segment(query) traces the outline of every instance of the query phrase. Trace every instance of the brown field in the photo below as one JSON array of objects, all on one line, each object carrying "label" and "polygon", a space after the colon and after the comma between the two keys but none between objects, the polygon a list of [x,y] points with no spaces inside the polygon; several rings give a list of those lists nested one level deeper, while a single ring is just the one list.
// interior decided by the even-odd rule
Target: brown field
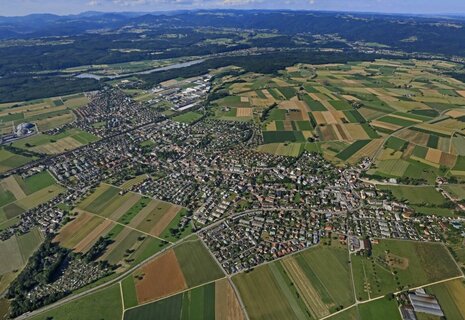
[{"label": "brown field", "polygon": [[95,228],[103,222],[103,219],[92,215],[86,212],[80,212],[77,218],[64,226],[61,230],[59,234],[55,237],[54,241],[59,243],[63,246],[70,249],[74,249],[77,244],[79,243]]},{"label": "brown field", "polygon": [[167,228],[171,221],[175,218],[177,214],[181,209],[181,207],[177,206],[171,206],[163,215],[161,219],[156,223],[150,231],[150,234],[157,236],[160,236],[163,231]]},{"label": "brown field", "polygon": [[158,299],[186,289],[187,285],[183,274],[180,268],[175,254],[173,250],[169,250],[169,251],[145,265],[134,274],[137,297],[139,304]]},{"label": "brown field", "polygon": [[319,129],[323,137],[322,140],[325,141],[339,140],[338,134],[335,131],[333,127],[334,126],[325,126],[321,127],[320,125]]},{"label": "brown field", "polygon": [[426,146],[429,138],[429,134],[423,132],[406,129],[408,130],[403,130],[396,134],[396,136],[407,141],[414,143],[419,145]]},{"label": "brown field", "polygon": [[318,125],[323,124],[327,124],[326,121],[326,120],[322,112],[312,112],[313,117],[314,115],[315,120]]},{"label": "brown field", "polygon": [[440,162],[439,162],[440,164],[450,168],[454,167],[457,159],[457,157],[456,155],[444,152],[442,152]]},{"label": "brown field", "polygon": [[120,198],[117,199],[121,201],[114,201],[108,205],[108,206],[101,214],[108,217],[113,220],[116,221],[122,217],[125,213],[141,199],[140,195],[133,193],[128,193]]},{"label": "brown field", "polygon": [[74,251],[76,252],[80,252],[84,253],[88,251],[95,243],[98,239],[109,231],[114,225],[113,221],[108,220],[104,220],[102,223],[95,228],[82,240],[75,246]]},{"label": "brown field", "polygon": [[[236,117],[252,117],[253,115],[253,108],[237,108],[236,111]],[[242,102],[242,97],[241,100]]]},{"label": "brown field", "polygon": [[67,137],[62,139],[61,139],[56,142],[43,145],[32,148],[33,151],[41,153],[51,154],[55,154],[62,153],[66,151],[75,149],[83,145],[78,141],[71,137]]},{"label": "brown field", "polygon": [[439,164],[441,159],[442,152],[440,150],[436,149],[428,148],[428,151],[425,157],[425,161],[426,160],[433,163]]},{"label": "brown field", "polygon": [[363,107],[358,109],[359,112],[365,119],[370,120],[375,119],[385,114],[383,112],[367,108]]},{"label": "brown field", "polygon": [[318,293],[313,286],[303,271],[298,264],[297,261],[292,258],[288,259],[283,259],[282,264],[286,270],[293,282],[296,286],[306,305],[311,312],[314,318],[321,318],[325,316],[329,315],[330,312],[325,304],[321,299]]},{"label": "brown field", "polygon": [[137,225],[138,226],[146,219],[148,215],[158,207],[159,203],[158,201],[154,200],[152,200],[152,201],[148,203],[148,205],[143,208],[142,209],[130,222],[129,225],[130,226],[137,229]]},{"label": "brown field", "polygon": [[[351,95],[342,95],[343,98],[349,101],[360,101],[359,99]],[[351,80],[349,81],[354,81],[352,80]]]},{"label": "brown field", "polygon": [[447,112],[446,111],[446,115],[450,116],[454,118],[458,118],[464,115],[465,115],[465,110],[461,109],[455,109],[451,110]]},{"label": "brown field", "polygon": [[215,320],[244,320],[244,315],[235,293],[228,280],[223,278],[215,283]]},{"label": "brown field", "polygon": [[394,150],[390,149],[387,148],[386,150],[385,148],[377,158],[377,160],[383,161],[384,160],[396,160],[401,158],[402,156],[402,152],[398,151],[394,152]]},{"label": "brown field", "polygon": [[405,270],[408,268],[409,264],[409,259],[402,257],[396,255],[391,253],[387,253],[385,258],[387,263],[390,267],[399,268],[397,269]]},{"label": "brown field", "polygon": [[266,131],[276,131],[277,129],[276,124],[277,123],[273,121],[269,123],[266,126]]},{"label": "brown field", "polygon": [[465,97],[465,90],[456,90],[457,93],[463,97]]},{"label": "brown field", "polygon": [[390,130],[392,131],[396,131],[403,127],[401,127],[401,126],[389,123],[383,122],[376,120],[371,122],[371,125],[377,127]]},{"label": "brown field", "polygon": [[337,133],[341,140],[351,140],[351,138],[349,134],[345,129],[343,125],[339,124],[336,124],[335,127],[335,129]]},{"label": "brown field", "polygon": [[75,117],[72,113],[68,113],[63,115],[36,121],[36,125],[37,125],[40,131],[45,131],[53,129],[74,121]]},{"label": "brown field", "polygon": [[[307,120],[309,119],[304,119],[304,117],[301,111],[302,110],[296,109],[291,109],[293,110],[289,110],[289,112],[287,116],[288,119],[292,121],[296,121]],[[309,114],[305,113],[307,116],[306,118],[308,118],[308,115]]]},{"label": "brown field", "polygon": [[344,124],[343,126],[345,127],[349,134],[351,138],[350,140],[361,140],[370,139],[370,138],[364,129],[359,124],[353,123],[349,123],[351,124]]},{"label": "brown field", "polygon": [[240,101],[244,103],[248,103],[249,102],[249,98],[247,97],[245,97],[241,96],[240,99]]},{"label": "brown field", "polygon": [[284,130],[287,131],[292,131],[293,129],[292,122],[288,120],[284,120],[286,121],[283,121]]},{"label": "brown field", "polygon": [[23,190],[18,183],[15,177],[15,176],[12,175],[4,179],[0,182],[2,186],[5,190],[9,190],[14,196],[17,199],[21,199],[26,197],[26,195]]},{"label": "brown field", "polygon": [[[379,148],[383,145],[384,141],[383,139],[374,139],[364,147],[357,152],[349,158],[349,163],[355,164],[357,162],[364,157],[373,157]],[[399,157],[397,158],[400,158],[400,154]]]}]

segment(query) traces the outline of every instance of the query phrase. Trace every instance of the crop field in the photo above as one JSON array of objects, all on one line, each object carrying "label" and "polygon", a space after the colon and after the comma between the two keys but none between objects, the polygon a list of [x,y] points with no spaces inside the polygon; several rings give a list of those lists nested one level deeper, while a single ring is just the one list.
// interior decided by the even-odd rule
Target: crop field
[{"label": "crop field", "polygon": [[203,319],[210,320],[233,319],[242,320],[244,317],[240,308],[239,304],[233,295],[232,289],[227,281],[210,283],[158,301],[125,311],[124,320],[166,319],[178,320],[191,319]]},{"label": "crop field", "polygon": [[391,300],[384,298],[368,303],[362,304],[358,306],[360,317],[361,320],[369,320],[373,319],[388,320],[400,320],[402,319],[395,299]]},{"label": "crop field", "polygon": [[37,157],[33,156],[26,156],[14,153],[14,152],[6,150],[3,146],[0,146],[0,173],[3,173],[12,169],[19,167],[37,159]]},{"label": "crop field", "polygon": [[10,220],[15,218],[27,210],[37,206],[50,200],[65,190],[62,187],[56,184],[54,180],[46,170],[23,179],[21,176],[10,176],[0,181],[0,191],[2,191],[0,197],[0,226]]},{"label": "crop field", "polygon": [[173,118],[174,121],[176,121],[184,123],[192,123],[198,120],[202,117],[202,114],[201,114],[197,112],[187,112]]},{"label": "crop field", "polygon": [[[452,170],[447,174],[465,177],[465,163],[458,156],[465,156],[465,128],[464,121],[465,109],[456,106],[465,106],[465,97],[459,93],[465,91],[465,85],[440,72],[452,67],[437,69],[436,61],[412,61],[382,60],[352,63],[335,67],[331,65],[298,65],[288,68],[275,78],[254,74],[246,74],[236,77],[240,82],[225,87],[230,95],[215,102],[223,119],[238,120],[252,113],[259,114],[267,110],[262,119],[262,131],[265,145],[257,147],[259,151],[281,155],[295,156],[298,149],[289,147],[297,143],[305,150],[312,140],[328,142],[346,142],[352,145],[338,155],[323,153],[327,159],[337,164],[348,162],[354,164],[364,157],[375,157],[377,168],[369,172],[372,176],[390,178],[403,176],[433,181],[441,167]],[[382,150],[385,141],[384,148],[400,152],[398,159],[382,159],[377,151]],[[390,148],[386,140],[396,137],[408,143],[404,148]],[[423,147],[422,151],[412,152],[417,147]],[[416,81],[420,74],[423,81]],[[313,72],[307,71],[310,66]]]},{"label": "crop field", "polygon": [[[101,184],[79,203],[74,212],[77,216],[60,230],[60,232],[53,241],[60,242],[62,246],[72,249],[77,252],[87,252],[100,237],[108,237],[113,240],[100,259],[119,266],[118,272],[143,261],[162,249],[164,241],[168,241],[172,238],[169,229],[177,226],[186,209],[169,203],[148,198],[132,192],[128,192],[117,187],[105,184]],[[183,237],[190,233],[191,229],[186,229],[179,237]]]},{"label": "crop field", "polygon": [[89,133],[76,129],[70,129],[66,131],[55,135],[42,134],[42,133],[23,139],[14,142],[12,146],[22,149],[45,154],[57,154],[72,150],[95,141],[99,140],[99,138]]},{"label": "crop field", "polygon": [[0,130],[4,131],[4,129],[13,127],[21,123],[28,123],[28,122],[37,124],[39,131],[45,131],[53,129],[74,121],[75,118],[73,110],[88,104],[89,100],[84,94],[79,94],[77,95],[51,98],[28,102],[21,102],[9,104],[0,104]]},{"label": "crop field", "polygon": [[443,311],[447,319],[454,319],[461,320],[465,319],[465,302],[463,298],[465,295],[465,284],[461,279],[457,279],[428,287],[426,289],[427,292],[432,294],[436,296]]},{"label": "crop field", "polygon": [[0,289],[4,290],[14,278],[18,275],[20,270],[25,266],[29,258],[38,247],[39,247],[43,240],[43,236],[38,229],[33,229],[32,231],[20,236],[15,236],[5,241],[0,241],[0,258],[2,262],[0,265]]},{"label": "crop field", "polygon": [[45,312],[31,318],[33,320],[62,319],[69,319],[71,314],[73,320],[108,320],[121,319],[123,311],[120,289],[119,283],[107,288],[67,303]]},{"label": "crop field", "polygon": [[[240,293],[250,317],[254,319],[276,319],[287,314],[292,314],[295,319],[317,319],[329,315],[342,305],[346,307],[353,304],[354,300],[350,277],[348,261],[348,253],[346,248],[334,246],[328,247],[320,246],[316,248],[311,248],[294,256],[257,268],[250,272],[237,275],[233,279]],[[328,267],[335,272],[327,273]]]},{"label": "crop field", "polygon": [[378,185],[378,189],[390,191],[397,200],[402,201],[407,201],[411,204],[424,204],[427,200],[428,204],[439,205],[444,204],[445,200],[441,193],[437,191],[434,187],[428,186],[402,186],[382,185]]},{"label": "crop field", "polygon": [[400,290],[450,278],[459,275],[459,271],[456,264],[445,247],[441,244],[426,243],[394,240],[381,240],[379,244],[373,246],[373,255],[369,258],[362,257],[354,255],[352,259],[352,266],[357,295],[359,300],[364,300]]},{"label": "crop field", "polygon": [[152,260],[134,272],[130,277],[131,280],[125,279],[124,293],[128,296],[135,296],[136,300],[130,297],[131,304],[136,305],[160,299],[182,291],[188,288],[194,287],[217,280],[224,277],[224,275],[200,240],[195,238],[186,241],[156,257]]},{"label": "crop field", "polygon": [[296,157],[300,155],[302,151],[303,144],[299,143],[270,143],[272,144],[267,144],[259,146],[257,149],[260,152],[270,153],[272,154],[286,156]]}]

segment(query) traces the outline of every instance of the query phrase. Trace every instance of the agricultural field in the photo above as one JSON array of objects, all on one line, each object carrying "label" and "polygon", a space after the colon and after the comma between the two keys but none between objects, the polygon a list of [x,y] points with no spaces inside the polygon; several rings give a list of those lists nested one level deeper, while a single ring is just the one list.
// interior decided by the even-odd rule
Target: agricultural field
[{"label": "agricultural field", "polygon": [[13,279],[14,280],[21,270],[26,264],[29,258],[40,245],[43,241],[43,237],[41,233],[38,229],[34,229],[26,234],[19,236],[15,236],[5,241],[0,241],[0,259],[2,262],[0,265],[0,290],[4,291]]},{"label": "agricultural field", "polygon": [[389,301],[387,298],[383,298],[368,303],[360,304],[358,307],[361,320],[369,320],[373,319],[388,320],[401,320],[402,318],[398,309],[397,303],[395,299]]},{"label": "agricultural field", "polygon": [[54,240],[63,246],[78,252],[86,253],[101,237],[106,237],[112,240],[106,251],[100,258],[118,266],[120,271],[143,261],[162,249],[171,239],[188,235],[191,231],[190,229],[173,236],[169,229],[177,226],[185,211],[183,208],[169,203],[149,198],[106,184],[102,184],[81,201],[73,212],[74,216],[72,220],[64,226]]},{"label": "agricultural field", "polygon": [[14,219],[24,212],[39,205],[48,201],[64,191],[64,189],[56,183],[52,176],[46,171],[42,171],[31,176],[24,178],[14,175],[6,178],[0,181],[0,191],[2,191],[0,195],[0,229],[5,224]]},{"label": "agricultural field", "polygon": [[465,295],[465,284],[462,279],[458,279],[427,287],[426,290],[427,292],[432,294],[436,296],[443,311],[447,319],[454,319],[461,320],[465,319],[465,302],[463,298]]},{"label": "agricultural field", "polygon": [[38,159],[38,157],[33,155],[29,155],[25,156],[26,155],[16,153],[10,150],[8,150],[4,147],[0,145],[0,173],[3,173],[21,166]]},{"label": "agricultural field", "polygon": [[[455,66],[438,65],[437,61],[417,61],[377,60],[370,62],[361,62],[345,64],[319,65],[298,64],[283,71],[276,77],[250,73],[228,79],[228,83],[221,88],[229,95],[214,102],[216,117],[226,120],[253,120],[252,114],[261,114],[261,126],[265,145],[258,147],[260,151],[282,155],[287,154],[295,156],[299,143],[306,149],[307,144],[317,141],[328,142],[344,142],[348,144],[347,149],[336,155],[323,153],[329,160],[339,164],[349,163],[354,164],[364,157],[375,157],[377,168],[369,172],[374,176],[387,178],[406,177],[424,179],[430,182],[439,174],[465,176],[465,162],[459,158],[465,155],[465,107],[465,97],[460,94],[465,89],[465,85],[443,74]],[[388,142],[392,139],[399,139],[406,143],[395,148]],[[438,172],[443,167],[450,171]],[[282,148],[291,145],[296,149]]]},{"label": "agricultural field", "polygon": [[163,319],[193,319],[242,320],[244,317],[239,303],[231,286],[228,280],[225,279],[210,283],[158,301],[138,307],[125,310],[124,317],[125,320]]},{"label": "agricultural field", "polygon": [[87,132],[76,129],[70,129],[55,135],[42,134],[42,133],[23,139],[14,142],[13,146],[17,148],[38,153],[50,155],[57,154],[72,150],[82,146],[99,140],[99,138]]},{"label": "agricultural field", "polygon": [[[354,303],[353,291],[350,280],[347,249],[336,245],[330,246],[321,245],[285,259],[259,267],[250,272],[237,275],[233,279],[245,304],[247,311],[252,319],[278,319],[290,314],[297,319],[318,319],[330,315],[342,306],[346,307]],[[327,272],[329,267],[333,272]]]},{"label": "agricultural field", "polygon": [[187,112],[182,114],[172,118],[174,119],[172,120],[176,121],[189,124],[194,122],[200,119],[203,115],[200,113],[190,111],[192,112]]},{"label": "agricultural field", "polygon": [[353,274],[356,287],[357,298],[361,301],[394,292],[423,285],[429,283],[446,279],[460,275],[459,271],[456,264],[445,247],[441,244],[415,242],[394,240],[380,240],[379,244],[373,245],[373,254],[369,258],[356,255],[352,255],[352,262]]},{"label": "agricultural field", "polygon": [[0,104],[0,129],[2,133],[7,133],[15,126],[21,123],[35,123],[41,132],[60,127],[75,120],[75,115],[72,111],[89,103],[89,98],[83,94],[74,95],[44,99],[27,102],[23,102],[4,104]]},{"label": "agricultural field", "polygon": [[119,284],[115,284],[107,288],[83,297],[64,304],[45,312],[31,318],[31,320],[63,319],[82,320],[108,320],[121,319],[123,311],[121,294]]},{"label": "agricultural field", "polygon": [[144,265],[123,281],[123,292],[125,297],[127,297],[127,304],[125,298],[125,307],[131,307],[160,299],[206,283],[209,283],[225,276],[210,254],[198,238],[187,238],[185,241],[171,249],[167,250]]}]

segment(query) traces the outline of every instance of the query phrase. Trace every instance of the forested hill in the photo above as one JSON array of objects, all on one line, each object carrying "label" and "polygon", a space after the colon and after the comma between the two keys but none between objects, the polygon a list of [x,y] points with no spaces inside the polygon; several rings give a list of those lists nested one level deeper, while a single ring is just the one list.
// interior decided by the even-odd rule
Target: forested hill
[{"label": "forested hill", "polygon": [[324,12],[296,11],[229,11],[208,11],[174,12],[169,14],[113,13],[86,13],[79,15],[66,16],[46,15],[34,15],[23,17],[0,17],[0,39],[25,38],[48,36],[73,36],[102,28],[111,29],[123,28],[128,25],[143,25],[172,28],[199,27],[206,27],[275,30],[283,34],[292,35],[301,33],[316,34],[337,34],[350,41],[362,41],[379,43],[403,50],[460,55],[465,55],[465,19],[458,17],[443,17],[405,16]]}]

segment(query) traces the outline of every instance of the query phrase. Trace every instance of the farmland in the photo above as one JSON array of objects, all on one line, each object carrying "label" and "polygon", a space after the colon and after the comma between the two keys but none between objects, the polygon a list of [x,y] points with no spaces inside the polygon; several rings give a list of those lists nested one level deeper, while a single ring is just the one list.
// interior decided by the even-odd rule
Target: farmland
[{"label": "farmland", "polygon": [[123,281],[124,285],[123,290],[125,296],[129,296],[128,303],[132,306],[160,299],[185,290],[194,287],[225,277],[220,269],[216,264],[207,250],[198,239],[194,239],[188,238],[182,243],[158,256],[137,270],[128,278]]},{"label": "farmland", "polygon": [[[317,319],[328,315],[341,306],[350,306],[354,301],[348,265],[348,254],[346,248],[334,246],[329,247],[321,246],[304,251],[299,254],[265,266],[260,267],[248,273],[237,275],[234,279],[249,314],[254,319],[277,318],[285,314],[294,314],[296,318],[305,319]],[[328,273],[326,268],[331,267],[335,272]]]},{"label": "farmland", "polygon": [[[157,252],[173,237],[169,229],[177,224],[183,212],[183,208],[161,201],[144,197],[108,184],[103,184],[90,192],[91,193],[81,201],[73,212],[74,216],[69,223],[64,226],[54,240],[63,246],[78,252],[86,253],[101,237],[108,237],[112,242],[100,259],[108,261],[119,266],[121,271],[148,258]],[[188,234],[187,230],[179,236]]]},{"label": "farmland", "polygon": [[[463,118],[464,111],[456,106],[465,105],[465,98],[458,93],[464,90],[463,85],[446,75],[437,76],[437,72],[447,72],[451,65],[438,67],[434,61],[416,61],[377,60],[372,62],[361,62],[344,65],[314,65],[298,64],[283,71],[275,77],[257,74],[245,74],[236,78],[237,83],[225,85],[229,95],[213,102],[217,116],[225,120],[252,121],[252,113],[262,113],[261,124],[264,143],[258,150],[269,153],[295,156],[309,144],[318,141],[330,144],[335,141],[348,143],[347,147],[334,155],[323,152],[327,159],[338,164],[348,162],[354,164],[364,157],[376,157],[376,168],[368,172],[375,177],[424,179],[430,183],[439,173],[439,167],[449,169],[448,175],[461,175],[465,167],[460,165],[460,157],[465,155],[465,146]],[[395,139],[403,142],[396,147],[390,142]],[[415,81],[419,73],[425,81]],[[408,82],[409,88],[399,88]],[[380,72],[388,67],[389,73]],[[391,158],[385,158],[390,152]]]},{"label": "farmland", "polygon": [[60,319],[87,320],[106,320],[121,319],[123,310],[119,284],[115,284],[107,288],[55,308],[49,311],[40,314],[31,318],[33,320]]},{"label": "farmland", "polygon": [[21,166],[38,159],[39,158],[35,155],[26,156],[9,150],[2,146],[0,146],[0,174],[10,170]]},{"label": "farmland", "polygon": [[0,191],[2,191],[0,198],[0,226],[15,218],[27,210],[35,207],[40,204],[46,202],[64,191],[62,187],[56,184],[54,180],[46,170],[23,179],[21,176],[10,176],[0,181]]},{"label": "farmland", "polygon": [[465,296],[465,285],[461,279],[458,279],[435,285],[431,286],[426,289],[428,293],[434,294],[438,300],[441,307],[444,312],[447,319],[456,319],[458,320],[465,319],[465,305],[463,299],[464,294]]},{"label": "farmland", "polygon": [[364,300],[406,288],[410,288],[436,281],[442,280],[459,275],[459,272],[455,263],[449,254],[446,248],[440,244],[420,243],[404,241],[388,240],[381,240],[379,244],[373,246],[373,256],[369,258],[358,256],[352,256],[352,265],[358,300]]},{"label": "farmland", "polygon": [[239,320],[244,319],[241,309],[232,289],[227,280],[221,280],[216,282],[210,283],[158,301],[135,308],[126,309],[124,316],[124,320],[140,320],[154,318],[179,320],[184,319],[235,319]]},{"label": "farmland", "polygon": [[27,102],[21,102],[5,104],[0,104],[0,128],[1,132],[6,133],[7,129],[22,123],[35,123],[40,131],[47,131],[61,126],[74,121],[75,117],[73,110],[86,105],[89,101],[88,97],[83,94],[50,98]]}]

